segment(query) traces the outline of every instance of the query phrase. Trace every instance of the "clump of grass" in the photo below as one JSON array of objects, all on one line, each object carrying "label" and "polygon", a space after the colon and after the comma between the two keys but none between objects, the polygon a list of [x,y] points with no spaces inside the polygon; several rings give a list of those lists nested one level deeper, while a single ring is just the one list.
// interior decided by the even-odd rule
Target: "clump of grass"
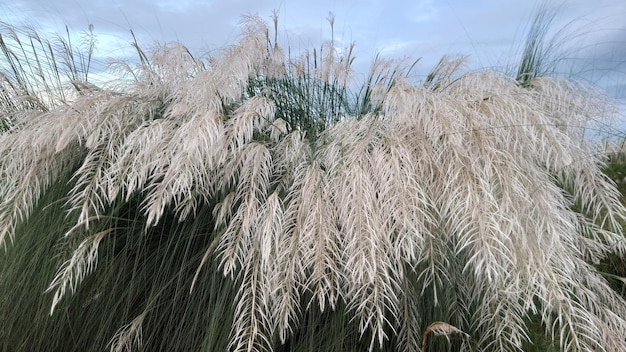
[{"label": "clump of grass", "polygon": [[2,115],[0,119],[0,132],[10,129],[14,125],[21,111],[48,111],[60,105],[67,104],[83,91],[91,87],[89,78],[96,41],[92,26],[89,27],[89,31],[82,34],[82,38],[78,44],[74,42],[67,26],[65,37],[57,36],[52,39],[42,38],[34,28],[26,27],[20,28],[0,21],[0,111]]},{"label": "clump of grass", "polygon": [[[528,343],[532,317],[538,317],[546,333],[562,350],[626,350],[626,302],[589,263],[597,263],[611,254],[623,255],[626,245],[620,222],[625,214],[616,189],[602,172],[597,146],[583,137],[589,122],[604,118],[603,100],[586,87],[561,78],[535,77],[522,85],[516,79],[492,71],[461,72],[463,58],[443,60],[425,82],[411,82],[402,66],[378,60],[359,94],[350,91],[351,50],[342,56],[330,45],[299,58],[286,57],[263,22],[253,17],[243,20],[241,40],[212,57],[194,58],[183,45],[173,44],[145,52],[137,46],[140,65],[126,67],[133,80],[121,90],[89,89],[65,104],[26,114],[23,123],[0,137],[0,242],[11,249],[0,258],[0,287],[4,293],[21,283],[25,289],[0,299],[0,312],[7,327],[0,331],[1,348],[14,351],[47,350],[80,351],[105,350],[361,351],[471,349],[493,351],[522,350]],[[431,331],[467,334],[446,344],[425,338]]]},{"label": "clump of grass", "polygon": [[560,60],[554,57],[559,51],[559,43],[562,43],[558,35],[552,37],[548,36],[551,25],[558,12],[558,8],[549,7],[549,2],[545,2],[538,9],[529,29],[520,61],[517,66],[516,78],[522,85],[526,85],[535,78],[540,77],[551,76]]}]

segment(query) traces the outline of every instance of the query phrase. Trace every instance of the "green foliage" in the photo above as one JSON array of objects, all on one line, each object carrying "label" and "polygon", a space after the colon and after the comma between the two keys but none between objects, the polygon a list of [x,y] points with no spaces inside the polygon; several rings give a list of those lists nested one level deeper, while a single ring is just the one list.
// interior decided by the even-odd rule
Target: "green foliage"
[{"label": "green foliage", "polygon": [[517,72],[516,79],[524,86],[533,79],[539,77],[549,76],[555,68],[554,65],[559,62],[553,56],[558,50],[558,38],[549,39],[548,33],[551,28],[551,24],[557,14],[557,10],[548,7],[549,2],[545,2],[538,10],[531,25],[526,41],[520,62],[517,66]]},{"label": "green foliage", "polygon": [[[1,351],[39,350],[54,351],[98,351],[110,346],[113,351],[140,348],[153,351],[224,350],[227,342],[235,290],[229,280],[224,279],[215,266],[211,264],[207,275],[197,284],[193,295],[189,295],[189,287],[199,260],[199,251],[207,245],[211,225],[208,218],[178,223],[175,219],[165,220],[145,234],[136,211],[137,203],[132,200],[113,205],[108,218],[101,221],[91,232],[97,234],[107,230],[107,237],[100,243],[98,259],[100,267],[98,275],[87,277],[75,288],[71,301],[60,302],[51,316],[52,294],[44,294],[57,268],[65,266],[58,254],[71,257],[72,251],[78,244],[76,238],[63,239],[64,232],[69,230],[63,203],[57,201],[64,186],[53,186],[41,203],[28,221],[16,230],[20,234],[13,248],[0,259],[3,270],[0,282],[4,294],[2,303],[5,327],[0,334]],[[86,232],[82,237],[89,240],[92,235]]]}]

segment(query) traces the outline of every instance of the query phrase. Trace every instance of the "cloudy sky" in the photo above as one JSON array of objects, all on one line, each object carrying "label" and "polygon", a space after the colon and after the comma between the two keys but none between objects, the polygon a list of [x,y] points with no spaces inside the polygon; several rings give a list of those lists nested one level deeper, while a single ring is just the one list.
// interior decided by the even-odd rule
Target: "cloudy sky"
[{"label": "cloudy sky", "polygon": [[[513,65],[522,45],[534,12],[541,2],[532,0],[375,0],[162,0],[14,0],[9,4],[0,4],[0,20],[14,25],[27,24],[35,26],[42,33],[64,33],[66,24],[73,33],[87,30],[91,23],[97,36],[98,59],[117,58],[132,54],[130,30],[134,32],[142,46],[149,47],[157,43],[181,41],[196,55],[236,42],[242,14],[255,14],[270,23],[273,10],[278,12],[281,43],[295,51],[313,47],[331,38],[329,11],[335,16],[333,41],[340,47],[355,43],[356,69],[365,72],[374,55],[421,58],[416,72],[427,73],[444,54],[469,54],[471,68],[487,67],[505,70]],[[551,3],[560,7],[553,29],[566,28],[562,49],[570,70],[578,77],[602,86],[618,98],[626,99],[626,0],[558,0]]]}]

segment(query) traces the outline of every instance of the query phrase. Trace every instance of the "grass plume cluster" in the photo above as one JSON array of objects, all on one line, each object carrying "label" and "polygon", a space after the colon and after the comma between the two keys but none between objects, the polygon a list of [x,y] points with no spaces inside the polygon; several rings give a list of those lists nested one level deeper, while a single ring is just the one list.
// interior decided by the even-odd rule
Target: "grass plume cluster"
[{"label": "grass plume cluster", "polygon": [[0,109],[4,114],[13,113],[24,110],[36,110],[47,111],[55,107],[66,103],[74,98],[81,90],[85,89],[84,85],[89,81],[89,74],[96,42],[92,26],[84,33],[79,43],[73,43],[68,26],[66,29],[66,37],[56,36],[51,40],[41,37],[35,28],[21,28],[0,22],[0,63]]},{"label": "grass plume cluster", "polygon": [[410,81],[403,66],[379,60],[373,64],[370,78],[357,94],[351,91],[351,50],[340,56],[330,43],[299,58],[287,58],[260,19],[246,18],[239,42],[211,57],[195,58],[180,44],[165,45],[147,53],[138,48],[142,62],[126,71],[133,79],[122,89],[85,89],[70,102],[44,111],[30,111],[0,137],[0,241],[8,250],[0,256],[0,314],[3,318],[0,341],[2,351],[70,351],[109,350],[189,351],[193,350],[284,351],[438,350],[448,348],[448,342],[432,336],[423,347],[422,332],[442,333],[456,349],[495,351],[523,350],[531,322],[538,318],[546,333],[562,350],[626,350],[626,303],[591,266],[611,254],[624,255],[626,242],[621,232],[624,210],[615,187],[603,173],[599,150],[583,136],[590,123],[606,117],[606,101],[594,89],[563,79],[540,77],[521,81],[492,71],[461,72],[462,59],[444,59],[422,84]]}]

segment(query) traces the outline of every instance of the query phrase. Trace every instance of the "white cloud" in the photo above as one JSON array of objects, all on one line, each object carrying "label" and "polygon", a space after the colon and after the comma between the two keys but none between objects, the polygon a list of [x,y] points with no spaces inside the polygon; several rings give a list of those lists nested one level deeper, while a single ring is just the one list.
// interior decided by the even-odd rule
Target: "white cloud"
[{"label": "white cloud", "polygon": [[436,5],[434,1],[430,0],[424,1],[416,1],[412,6],[409,16],[408,16],[413,22],[420,23],[432,21],[436,19],[440,11],[440,10]]},{"label": "white cloud", "polygon": [[413,49],[417,48],[421,41],[413,40],[402,41],[400,40],[391,40],[384,46],[378,50],[379,54],[384,57],[401,56],[407,53],[407,49],[413,48]]}]

